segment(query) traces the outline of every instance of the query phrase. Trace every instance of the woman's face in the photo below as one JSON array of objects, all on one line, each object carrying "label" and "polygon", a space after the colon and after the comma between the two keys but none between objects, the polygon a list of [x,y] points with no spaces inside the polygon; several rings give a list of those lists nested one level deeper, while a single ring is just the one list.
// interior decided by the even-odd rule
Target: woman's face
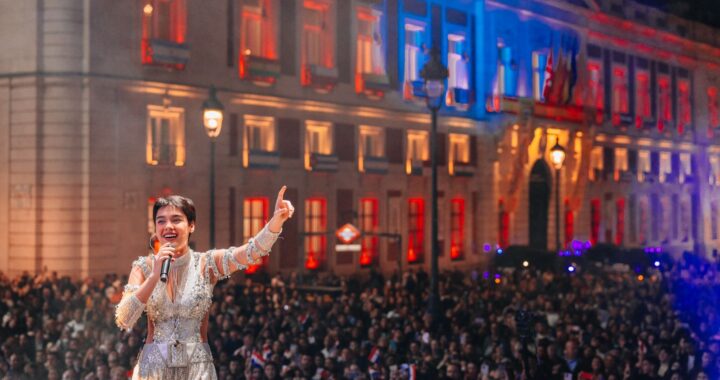
[{"label": "woman's face", "polygon": [[176,255],[183,253],[187,250],[189,237],[192,232],[194,232],[195,225],[189,223],[185,214],[178,208],[174,206],[165,206],[158,210],[155,221],[156,235],[161,246],[167,243],[171,243],[175,245],[175,249]]}]

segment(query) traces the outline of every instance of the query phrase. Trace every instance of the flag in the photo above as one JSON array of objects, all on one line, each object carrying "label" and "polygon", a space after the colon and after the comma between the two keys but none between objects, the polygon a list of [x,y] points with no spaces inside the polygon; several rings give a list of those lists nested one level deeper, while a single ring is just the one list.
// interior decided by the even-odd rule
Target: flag
[{"label": "flag", "polygon": [[378,363],[380,359],[380,351],[377,347],[373,347],[368,357],[368,360],[373,363]]},{"label": "flag", "polygon": [[408,364],[406,363],[401,365],[401,370],[408,373],[408,380],[416,380],[417,378],[416,364]]},{"label": "flag", "polygon": [[547,102],[551,92],[552,88],[553,74],[554,76],[553,69],[553,49],[551,48],[548,54],[545,69],[545,79],[542,93],[543,99]]},{"label": "flag", "polygon": [[269,360],[272,355],[272,350],[270,346],[269,345],[265,345],[263,349],[262,355],[263,359],[268,360]]},{"label": "flag", "polygon": [[381,372],[372,368],[369,368],[368,371],[370,379],[380,379],[382,374],[381,373]]},{"label": "flag", "polygon": [[552,89],[550,93],[550,98],[545,100],[547,103],[556,104],[561,100],[562,92],[565,83],[566,75],[566,69],[565,71],[566,63],[563,54],[562,47],[559,51],[559,55],[557,64],[554,73],[553,81],[552,85]]},{"label": "flag", "polygon": [[251,365],[254,367],[260,368],[262,369],[263,368],[265,364],[265,360],[261,355],[261,354],[257,352],[253,352],[252,356],[251,357]]}]

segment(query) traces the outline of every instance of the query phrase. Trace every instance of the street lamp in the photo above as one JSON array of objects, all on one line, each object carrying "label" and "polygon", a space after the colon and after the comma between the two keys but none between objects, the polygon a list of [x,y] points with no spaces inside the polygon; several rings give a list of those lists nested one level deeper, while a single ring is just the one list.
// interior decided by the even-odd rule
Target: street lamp
[{"label": "street lamp", "polygon": [[223,114],[224,107],[221,102],[217,99],[215,87],[211,86],[209,90],[209,98],[203,102],[203,124],[207,134],[210,138],[210,154],[211,158],[210,165],[210,200],[209,237],[210,249],[215,248],[215,142],[222,128]]},{"label": "street lamp", "polygon": [[565,150],[559,143],[559,138],[556,136],[556,144],[550,149],[550,157],[552,164],[556,171],[555,198],[555,206],[556,222],[555,226],[556,248],[559,252],[561,248],[560,237],[560,200],[559,195],[561,170],[566,156]]},{"label": "street lamp", "polygon": [[421,78],[423,78],[427,106],[431,112],[432,119],[430,138],[431,174],[431,223],[432,227],[431,238],[431,291],[429,301],[429,310],[434,321],[436,322],[440,315],[439,305],[440,307],[438,276],[438,257],[439,253],[438,234],[437,177],[436,137],[437,131],[437,114],[444,100],[445,90],[445,80],[448,76],[448,69],[442,64],[439,52],[435,47],[430,51],[430,59],[423,67],[420,73]]}]

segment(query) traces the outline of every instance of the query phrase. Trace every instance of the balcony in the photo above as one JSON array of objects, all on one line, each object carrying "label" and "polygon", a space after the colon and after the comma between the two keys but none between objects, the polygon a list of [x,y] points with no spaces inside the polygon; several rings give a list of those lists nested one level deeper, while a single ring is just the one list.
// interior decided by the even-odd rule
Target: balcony
[{"label": "balcony", "polygon": [[145,56],[143,62],[149,64],[171,66],[179,69],[183,69],[190,59],[190,50],[188,44],[182,44],[171,41],[158,39],[144,39],[143,43],[145,46]]},{"label": "balcony", "polygon": [[377,157],[367,156],[362,158],[362,172],[369,174],[387,174],[389,165],[388,159],[385,157]]},{"label": "balcony", "polygon": [[602,109],[570,105],[558,105],[539,102],[529,98],[520,98],[497,95],[493,95],[488,98],[486,103],[488,112],[505,113],[524,115],[530,114],[536,117],[580,123],[586,121],[597,124],[601,124],[604,117]]},{"label": "balcony", "polygon": [[332,172],[337,171],[339,162],[338,156],[331,154],[310,153],[309,158],[309,167],[311,171],[316,172]]},{"label": "balcony", "polygon": [[633,172],[625,170],[621,170],[616,173],[616,179],[618,182],[627,183],[635,182],[637,178],[637,175]]},{"label": "balcony", "polygon": [[424,175],[424,173],[425,161],[421,160],[413,159],[406,161],[406,171],[408,175],[416,176],[420,176]]},{"label": "balcony", "polygon": [[452,163],[451,165],[450,174],[457,177],[472,177],[475,172],[475,166],[465,163]]},{"label": "balcony", "polygon": [[457,88],[450,88],[448,91],[448,105],[453,106],[460,109],[467,109],[467,108],[471,102],[471,92],[469,89]]},{"label": "balcony", "polygon": [[370,97],[381,97],[391,88],[389,78],[386,74],[357,73],[356,76],[356,90],[358,93],[362,93]]},{"label": "balcony", "polygon": [[305,64],[302,66],[301,79],[302,86],[312,87],[318,90],[325,91],[329,91],[333,89],[338,82],[339,75],[337,67],[329,68],[323,66],[312,64]]},{"label": "balcony", "polygon": [[254,169],[276,169],[279,165],[279,153],[276,151],[272,151],[256,150],[250,149],[252,150],[247,151],[246,167]]},{"label": "balcony", "polygon": [[281,69],[279,61],[262,57],[250,55],[241,55],[239,63],[239,75],[241,79],[248,80],[260,85],[266,85],[265,86],[274,84],[281,73]]}]

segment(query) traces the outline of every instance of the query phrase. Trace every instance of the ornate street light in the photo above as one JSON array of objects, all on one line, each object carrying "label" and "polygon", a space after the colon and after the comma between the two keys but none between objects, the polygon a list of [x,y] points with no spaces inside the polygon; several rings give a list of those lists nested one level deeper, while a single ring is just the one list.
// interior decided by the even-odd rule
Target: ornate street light
[{"label": "ornate street light", "polygon": [[432,120],[430,138],[431,176],[431,221],[432,225],[431,240],[431,291],[429,301],[429,310],[434,322],[438,320],[440,315],[440,306],[438,276],[438,258],[439,254],[438,231],[437,179],[437,159],[436,155],[437,123],[437,114],[445,98],[445,81],[448,76],[448,69],[442,64],[439,52],[435,47],[430,51],[430,60],[423,67],[420,73],[421,78],[423,78],[427,106],[431,112]]},{"label": "ornate street light", "polygon": [[555,211],[556,221],[555,225],[556,249],[561,251],[560,232],[560,200],[559,195],[561,171],[566,157],[566,151],[559,143],[559,138],[556,136],[556,144],[550,149],[550,156],[551,162],[556,172],[555,195]]},{"label": "ornate street light", "polygon": [[217,97],[215,87],[211,86],[209,90],[209,98],[203,102],[203,124],[206,132],[210,139],[210,204],[209,237],[210,249],[215,248],[215,142],[221,131],[222,127],[223,115],[224,107]]}]

